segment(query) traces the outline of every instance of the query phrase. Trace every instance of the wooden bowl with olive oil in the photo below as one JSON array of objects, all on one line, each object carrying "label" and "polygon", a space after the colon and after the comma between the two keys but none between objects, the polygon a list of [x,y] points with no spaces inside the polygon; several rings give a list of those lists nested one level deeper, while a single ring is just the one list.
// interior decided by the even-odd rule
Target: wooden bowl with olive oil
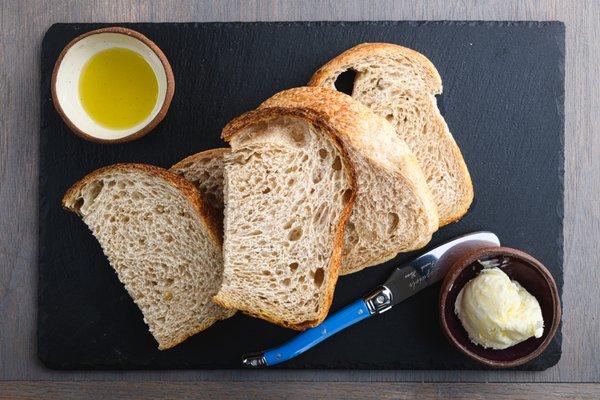
[{"label": "wooden bowl with olive oil", "polygon": [[109,27],[84,33],[73,40],[64,48],[54,66],[51,85],[53,103],[59,114],[72,131],[84,139],[101,143],[119,143],[131,141],[143,136],[157,126],[167,113],[174,93],[175,85],[172,69],[165,55],[155,43],[140,33],[131,29],[119,27]]}]

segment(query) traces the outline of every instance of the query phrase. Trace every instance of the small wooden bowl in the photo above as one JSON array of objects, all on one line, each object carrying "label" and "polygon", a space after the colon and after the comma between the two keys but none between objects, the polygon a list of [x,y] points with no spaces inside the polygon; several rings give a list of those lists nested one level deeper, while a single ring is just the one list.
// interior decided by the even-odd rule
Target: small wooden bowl
[{"label": "small wooden bowl", "polygon": [[[485,365],[496,368],[505,368],[514,367],[525,363],[537,357],[545,350],[557,331],[561,318],[561,309],[559,296],[555,281],[548,270],[537,260],[524,252],[514,249],[502,247],[489,247],[476,250],[467,254],[452,265],[442,284],[439,301],[440,309],[440,320],[443,330],[449,341],[467,356]],[[540,305],[544,322],[544,331],[541,338],[530,338],[514,346],[501,350],[487,349],[471,342],[465,329],[454,311],[456,299],[460,291],[466,283],[477,276],[482,268],[476,261],[480,260],[493,259],[498,257],[509,257],[511,263],[501,268],[511,280],[515,280],[537,299]]]},{"label": "small wooden bowl", "polygon": [[[66,124],[74,133],[87,140],[100,143],[119,143],[131,141],[140,138],[149,132],[160,123],[165,116],[171,103],[175,88],[174,76],[169,62],[164,54],[156,44],[142,34],[131,29],[120,27],[108,27],[84,33],[73,40],[62,50],[55,64],[52,76],[51,89],[54,106]],[[158,82],[158,97],[154,108],[146,119],[133,127],[120,130],[114,130],[101,126],[92,119],[83,108],[79,99],[79,79],[82,69],[87,61],[98,52],[113,47],[123,47],[134,51],[141,55],[148,63],[154,72]]]}]

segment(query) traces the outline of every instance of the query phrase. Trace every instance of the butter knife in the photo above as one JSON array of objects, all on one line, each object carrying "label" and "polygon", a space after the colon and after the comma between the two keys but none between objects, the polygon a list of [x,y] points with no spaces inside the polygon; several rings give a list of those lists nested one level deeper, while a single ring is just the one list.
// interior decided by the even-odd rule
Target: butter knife
[{"label": "butter knife", "polygon": [[425,288],[441,280],[454,261],[466,250],[479,247],[499,246],[500,242],[497,236],[490,232],[481,231],[463,235],[434,248],[402,266],[396,268],[383,284],[368,295],[332,314],[319,325],[302,332],[284,344],[264,351],[243,356],[242,361],[243,366],[254,368],[272,366],[289,360],[303,353],[323,341],[348,327],[368,318],[386,312],[394,306]]}]

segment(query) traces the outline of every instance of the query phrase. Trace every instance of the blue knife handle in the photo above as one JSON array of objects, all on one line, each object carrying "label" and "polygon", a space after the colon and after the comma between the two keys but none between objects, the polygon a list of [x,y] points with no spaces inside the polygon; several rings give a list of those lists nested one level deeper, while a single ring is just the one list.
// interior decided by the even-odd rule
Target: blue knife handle
[{"label": "blue knife handle", "polygon": [[313,328],[308,329],[282,345],[265,351],[261,353],[243,356],[243,365],[251,367],[272,366],[284,362],[301,354],[333,335],[348,327],[365,319],[372,315],[364,299],[360,299],[333,314],[326,319],[319,325]]}]

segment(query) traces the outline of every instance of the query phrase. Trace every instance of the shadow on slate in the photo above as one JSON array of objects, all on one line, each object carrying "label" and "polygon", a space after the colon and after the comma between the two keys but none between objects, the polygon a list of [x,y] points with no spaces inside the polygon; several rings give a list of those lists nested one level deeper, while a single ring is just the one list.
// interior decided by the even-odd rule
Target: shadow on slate
[{"label": "shadow on slate", "polygon": [[[230,119],[257,106],[262,101],[282,89],[304,85],[318,67],[341,52],[361,42],[392,42],[421,51],[437,66],[444,83],[444,94],[438,98],[447,122],[464,155],[475,186],[475,201],[466,217],[434,234],[431,246],[469,231],[484,229],[496,232],[504,245],[519,248],[541,260],[552,272],[562,293],[563,278],[563,184],[564,24],[557,22],[305,22],[285,23],[123,24],[147,35],[161,47],[172,64],[176,81],[175,95],[169,112],[163,122],[146,137],[126,145],[97,145],[74,136],[60,119],[51,102],[50,81],[53,65],[61,49],[77,35],[107,24],[56,24],[48,30],[42,45],[41,105],[38,321],[38,356],[47,367],[59,369],[120,369],[239,368],[242,353],[265,349],[294,336],[294,332],[239,314],[195,336],[172,350],[158,352],[137,308],[115,276],[95,239],[78,217],[60,209],[61,196],[72,183],[96,168],[118,162],[143,162],[168,167],[191,153],[223,145],[219,132]],[[280,368],[387,369],[483,369],[456,351],[445,341],[437,320],[438,283],[388,312],[351,328]],[[339,279],[332,310],[342,307],[382,282],[394,267],[413,255],[404,253],[390,262]],[[562,351],[560,330],[543,355],[518,369],[542,370],[556,364]]]}]

